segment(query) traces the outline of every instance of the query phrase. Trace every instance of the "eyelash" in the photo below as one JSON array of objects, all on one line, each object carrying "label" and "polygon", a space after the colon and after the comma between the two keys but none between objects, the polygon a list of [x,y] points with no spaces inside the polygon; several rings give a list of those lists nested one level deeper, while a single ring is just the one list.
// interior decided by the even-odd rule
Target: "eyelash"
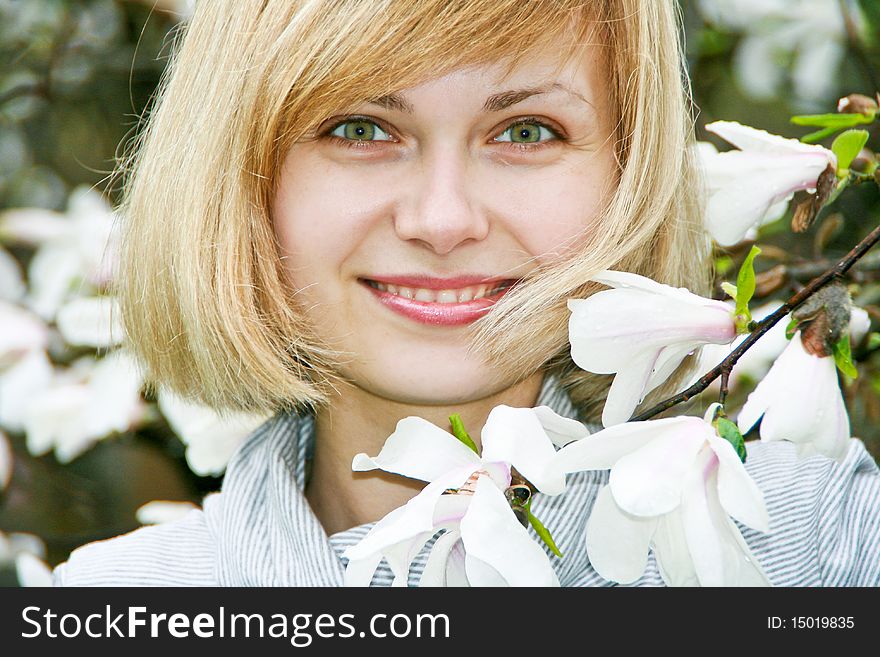
[{"label": "eyelash", "polygon": [[[518,152],[532,152],[556,145],[566,141],[565,137],[561,134],[559,130],[535,117],[526,116],[514,119],[508,123],[506,128],[495,137],[503,135],[514,126],[525,123],[545,128],[553,134],[555,138],[539,142],[518,142],[506,141],[493,143]],[[337,121],[323,132],[320,136],[348,148],[353,148],[361,150],[376,148],[378,144],[393,141],[388,139],[370,140],[358,140],[348,139],[330,134],[340,127],[348,123],[357,122],[371,123],[390,136],[391,132],[374,119],[364,116],[350,116]]]}]

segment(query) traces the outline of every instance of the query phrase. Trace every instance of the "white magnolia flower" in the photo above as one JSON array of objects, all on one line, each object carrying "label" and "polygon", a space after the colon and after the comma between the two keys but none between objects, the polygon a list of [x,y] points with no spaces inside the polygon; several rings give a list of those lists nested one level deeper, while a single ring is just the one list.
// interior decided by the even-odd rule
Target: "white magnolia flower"
[{"label": "white magnolia flower", "polygon": [[59,461],[67,463],[89,448],[97,441],[113,433],[130,430],[143,416],[145,407],[139,393],[142,382],[142,376],[133,358],[124,351],[118,350],[97,361],[88,357],[81,359],[71,368],[55,371],[48,386],[36,392],[25,402],[20,420],[26,435],[28,450],[35,455],[41,455],[53,449]]},{"label": "white magnolia flower", "polygon": [[0,566],[6,566],[14,563],[18,556],[25,553],[31,554],[41,559],[46,558],[46,548],[44,542],[37,536],[32,534],[19,532],[13,532],[6,535],[0,530]]},{"label": "white magnolia flower", "polygon": [[18,262],[4,249],[0,247],[0,301],[5,301],[14,302],[18,301],[24,296],[26,289]]},{"label": "white magnolia flower", "polygon": [[701,345],[714,343],[721,344],[732,342],[736,335],[733,314],[727,304],[695,295],[684,288],[675,288],[632,273],[605,270],[591,279],[617,289],[601,291],[583,300],[569,299],[568,306],[572,313],[569,322],[569,336],[572,360],[582,369],[599,374],[616,373],[601,418],[605,427],[627,421],[644,397],[667,379],[688,355]]},{"label": "white magnolia flower", "polygon": [[[619,424],[560,449],[553,465],[565,472],[611,469],[609,484],[600,491],[587,524],[586,543],[591,564],[603,578],[627,584],[638,579],[646,568],[649,548],[653,549],[664,581],[671,586],[768,586],[768,581],[730,516],[753,529],[768,532],[769,520],[761,492],[750,477],[729,441],[719,437],[708,420],[690,416]],[[705,417],[710,418],[715,409],[714,403]]]},{"label": "white magnolia flower", "polygon": [[46,547],[42,540],[33,534],[21,533],[15,533],[5,534],[0,531],[0,566],[14,566],[16,572],[19,585],[25,587],[40,587],[51,586],[51,570],[44,561],[46,554]]},{"label": "white magnolia flower", "polygon": [[39,558],[32,554],[26,552],[18,555],[15,559],[16,571],[19,585],[23,587],[40,587],[44,588],[52,586],[52,572],[48,565]]},{"label": "white magnolia flower", "polygon": [[819,177],[829,165],[836,169],[837,161],[833,152],[821,146],[806,144],[794,139],[788,139],[730,121],[719,121],[706,126],[707,130],[716,134],[740,149],[718,153],[706,147],[699,148],[697,152],[707,187],[705,226],[716,242],[725,247],[740,242],[753,227],[780,216],[796,191],[815,189]]},{"label": "white magnolia flower", "polygon": [[862,341],[870,329],[871,321],[869,314],[863,309],[852,305],[849,326],[850,339],[852,345],[857,345]]},{"label": "white magnolia flower", "polygon": [[0,431],[0,493],[4,490],[9,483],[12,474],[13,460],[13,454],[8,439],[2,431]]},{"label": "white magnolia flower", "polygon": [[143,505],[136,510],[136,519],[143,525],[153,525],[176,521],[188,515],[192,510],[197,508],[195,504],[189,502],[156,500],[149,502]]},{"label": "white magnolia flower", "polygon": [[239,412],[220,414],[207,406],[184,399],[165,390],[161,390],[158,399],[159,408],[173,430],[186,446],[186,458],[191,470],[199,476],[218,475],[224,471],[231,456],[244,439],[268,419],[268,415],[252,414]]},{"label": "white magnolia flower", "polygon": [[106,296],[75,298],[63,305],[58,311],[56,320],[59,331],[69,345],[103,348],[117,345],[124,339],[119,305],[115,298]]},{"label": "white magnolia flower", "polygon": [[0,373],[0,425],[11,432],[23,432],[25,409],[33,398],[48,388],[53,380],[54,372],[45,351],[37,349],[29,352],[7,369]]},{"label": "white magnolia flower", "polygon": [[512,466],[542,494],[557,495],[565,489],[564,473],[544,471],[556,452],[553,445],[561,445],[589,434],[581,423],[557,415],[549,407],[513,408],[502,405],[492,410],[481,433],[482,457],[478,455],[452,435],[419,417],[403,418],[376,458],[360,453],[353,459],[353,471],[380,469],[430,483],[408,503],[383,517],[358,544],[347,549],[343,555],[350,560],[346,572],[346,585],[368,585],[378,564],[385,558],[395,576],[394,585],[406,586],[411,561],[438,531],[445,530],[434,545],[421,580],[420,586],[457,585],[486,586],[558,586],[558,580],[545,551],[533,540],[513,512],[504,492],[510,487]]},{"label": "white magnolia flower", "polygon": [[761,419],[760,436],[762,441],[786,440],[795,443],[799,454],[804,457],[818,453],[833,459],[842,460],[847,452],[850,436],[849,420],[838,381],[837,371],[833,356],[821,357],[810,354],[803,348],[799,330],[763,379],[749,396],[737,418],[739,428],[744,434]]},{"label": "white magnolia flower", "polygon": [[0,300],[0,368],[6,367],[15,362],[34,350],[44,349],[48,342],[49,332],[45,323],[38,317],[32,313],[14,304]]},{"label": "white magnolia flower", "polygon": [[[822,102],[834,97],[839,83],[838,69],[846,51],[847,32],[839,2],[832,0],[701,0],[700,7],[705,17],[714,23],[743,33],[734,55],[734,72],[741,87],[751,96],[757,99],[767,100],[777,96],[788,76],[796,96],[807,101]],[[847,0],[853,21],[859,30],[864,24],[857,3]]]},{"label": "white magnolia flower", "polygon": [[33,208],[8,210],[0,214],[0,238],[38,247],[28,269],[30,289],[26,302],[31,309],[45,319],[53,320],[59,307],[69,298],[92,292],[87,288],[102,289],[111,280],[117,257],[117,234],[115,228],[115,215],[106,200],[98,193],[82,186],[71,194],[67,215]]}]

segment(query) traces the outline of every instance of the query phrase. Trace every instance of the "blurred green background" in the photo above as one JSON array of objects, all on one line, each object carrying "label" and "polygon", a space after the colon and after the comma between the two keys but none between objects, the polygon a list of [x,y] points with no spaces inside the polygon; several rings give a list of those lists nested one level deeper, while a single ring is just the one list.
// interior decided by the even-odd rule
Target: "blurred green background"
[{"label": "blurred green background", "polygon": [[[135,132],[165,66],[174,36],[193,8],[187,1],[55,0],[0,0],[0,209],[34,207],[64,211],[71,191],[80,185],[93,186],[115,200],[120,190],[107,184],[122,146]],[[873,95],[880,87],[880,3],[876,0],[847,1],[829,0],[685,0],[681,3],[687,56],[699,126],[720,119],[734,120],[793,138],[809,132],[788,122],[793,113],[834,112],[838,97],[853,92]],[[53,455],[31,457],[22,436],[9,434],[15,457],[10,487],[0,494],[0,531],[34,533],[47,544],[46,562],[53,565],[63,560],[73,547],[136,528],[134,509],[153,499],[200,501],[205,492],[218,488],[219,478],[195,476],[186,463],[183,445],[155,410],[141,428],[103,441],[68,464],[60,464]],[[839,258],[878,222],[880,201],[876,186],[864,185],[844,195],[833,207],[825,210],[811,232],[795,236],[786,229],[786,219],[764,230],[761,242],[778,245],[777,259]],[[862,376],[846,388],[854,434],[864,439],[876,456],[880,450],[880,355],[865,346],[856,352]],[[873,314],[875,332],[879,324],[880,285],[869,268],[861,279],[855,301]],[[33,251],[13,245],[7,247],[25,268]],[[13,571],[0,569],[0,584],[14,583]],[[770,256],[758,261],[759,270],[776,264]],[[735,262],[744,255],[743,249],[728,252]],[[873,140],[878,139],[876,124],[871,127]]]}]

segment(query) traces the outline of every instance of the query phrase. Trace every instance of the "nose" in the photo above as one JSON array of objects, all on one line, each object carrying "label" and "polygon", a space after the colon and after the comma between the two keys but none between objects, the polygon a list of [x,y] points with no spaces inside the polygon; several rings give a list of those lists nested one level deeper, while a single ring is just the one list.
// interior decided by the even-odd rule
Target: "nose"
[{"label": "nose", "polygon": [[418,242],[439,255],[445,255],[469,240],[480,241],[488,235],[489,223],[472,192],[472,186],[468,181],[467,156],[451,147],[443,149],[437,148],[431,153],[420,159],[415,176],[411,183],[412,192],[399,207],[395,215],[395,231],[400,239]]}]

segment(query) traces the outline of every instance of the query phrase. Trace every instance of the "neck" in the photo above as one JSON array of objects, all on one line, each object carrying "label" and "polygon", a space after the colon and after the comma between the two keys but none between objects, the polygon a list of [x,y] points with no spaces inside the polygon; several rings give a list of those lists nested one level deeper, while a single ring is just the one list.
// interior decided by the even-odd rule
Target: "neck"
[{"label": "neck", "polygon": [[354,386],[341,387],[339,394],[316,415],[314,460],[305,493],[312,508],[328,535],[378,519],[410,500],[424,487],[426,483],[379,471],[358,473],[351,470],[352,459],[359,451],[375,457],[400,419],[409,416],[419,416],[447,430],[451,429],[448,418],[453,412],[460,415],[469,433],[480,449],[480,433],[492,408],[500,404],[518,407],[534,407],[539,394],[544,374],[539,372],[518,384],[478,400],[452,405],[411,405],[382,398]]}]

